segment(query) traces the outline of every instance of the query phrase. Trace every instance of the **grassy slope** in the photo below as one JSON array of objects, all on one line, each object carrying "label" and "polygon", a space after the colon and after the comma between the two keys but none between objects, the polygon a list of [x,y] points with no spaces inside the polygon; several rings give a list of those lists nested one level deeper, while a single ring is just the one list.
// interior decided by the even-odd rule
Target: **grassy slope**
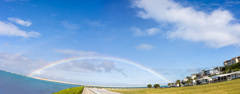
[{"label": "grassy slope", "polygon": [[211,94],[240,94],[240,79],[236,79],[234,80],[228,81],[216,83],[209,84],[203,85],[193,86],[185,87],[169,88],[151,89],[126,89],[120,90],[122,89],[110,90],[113,91],[118,92],[126,94],[161,94],[159,93],[164,94],[202,94],[206,93]]},{"label": "grassy slope", "polygon": [[78,87],[68,88],[55,93],[52,94],[82,94],[84,87],[82,86],[80,87]]}]

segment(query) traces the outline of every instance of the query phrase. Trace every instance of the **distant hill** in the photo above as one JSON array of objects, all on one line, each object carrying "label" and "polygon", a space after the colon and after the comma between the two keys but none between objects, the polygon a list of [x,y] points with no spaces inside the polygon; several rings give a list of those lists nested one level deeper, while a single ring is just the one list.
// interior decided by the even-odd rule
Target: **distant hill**
[{"label": "distant hill", "polygon": [[80,85],[74,85],[70,84],[60,83],[48,81],[36,79],[29,77],[20,75],[13,73],[8,72],[0,70],[0,94],[51,94],[55,92],[59,91],[63,89],[74,87],[78,87]]}]

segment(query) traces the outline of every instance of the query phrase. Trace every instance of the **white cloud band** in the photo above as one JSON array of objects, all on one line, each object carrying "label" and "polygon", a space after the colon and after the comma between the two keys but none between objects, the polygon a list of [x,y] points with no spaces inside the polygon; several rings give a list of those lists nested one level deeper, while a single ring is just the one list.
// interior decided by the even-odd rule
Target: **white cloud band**
[{"label": "white cloud band", "polygon": [[234,45],[239,46],[240,44],[240,24],[238,23],[232,23],[236,20],[235,19],[230,12],[226,10],[222,10],[218,9],[213,11],[210,13],[206,13],[202,11],[198,11],[191,7],[184,7],[179,4],[174,2],[171,0],[137,0],[134,2],[134,6],[142,10],[138,12],[139,16],[144,19],[153,19],[160,23],[164,22],[171,23],[175,25],[174,29],[172,31],[168,31],[167,34],[168,38],[173,39],[179,38],[185,40],[196,42],[203,42],[207,44],[209,46],[216,48],[224,47],[225,46]]}]

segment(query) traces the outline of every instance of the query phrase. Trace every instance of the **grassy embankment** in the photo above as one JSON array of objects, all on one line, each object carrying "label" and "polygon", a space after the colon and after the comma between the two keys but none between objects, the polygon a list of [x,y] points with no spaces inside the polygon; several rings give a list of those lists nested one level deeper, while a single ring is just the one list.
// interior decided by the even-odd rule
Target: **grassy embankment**
[{"label": "grassy embankment", "polygon": [[210,94],[240,94],[240,79],[236,79],[234,80],[221,82],[208,84],[203,85],[191,86],[185,87],[167,88],[149,89],[118,89],[112,90],[110,91],[119,92],[125,94],[207,94],[205,93]]},{"label": "grassy embankment", "polygon": [[68,88],[55,93],[52,94],[82,94],[84,88],[85,87],[82,86],[78,87]]}]

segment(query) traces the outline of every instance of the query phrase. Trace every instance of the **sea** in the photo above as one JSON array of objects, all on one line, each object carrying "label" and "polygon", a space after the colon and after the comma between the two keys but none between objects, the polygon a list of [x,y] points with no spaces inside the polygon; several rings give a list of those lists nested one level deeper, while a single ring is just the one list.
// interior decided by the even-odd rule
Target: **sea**
[{"label": "sea", "polygon": [[68,84],[55,82],[54,82],[37,79],[36,79],[29,77],[8,72],[0,70],[0,94],[51,94],[55,92],[57,92],[63,89],[74,87],[77,87],[81,85]]},{"label": "sea", "polygon": [[[80,85],[71,84],[55,82],[45,80],[37,79],[30,77],[21,75],[14,73],[9,72],[1,70],[0,71],[0,94],[51,94],[67,88],[82,86]],[[134,88],[148,88],[146,87],[102,87],[105,88]],[[162,88],[166,88],[169,86],[165,85],[164,85],[160,87]]]}]

